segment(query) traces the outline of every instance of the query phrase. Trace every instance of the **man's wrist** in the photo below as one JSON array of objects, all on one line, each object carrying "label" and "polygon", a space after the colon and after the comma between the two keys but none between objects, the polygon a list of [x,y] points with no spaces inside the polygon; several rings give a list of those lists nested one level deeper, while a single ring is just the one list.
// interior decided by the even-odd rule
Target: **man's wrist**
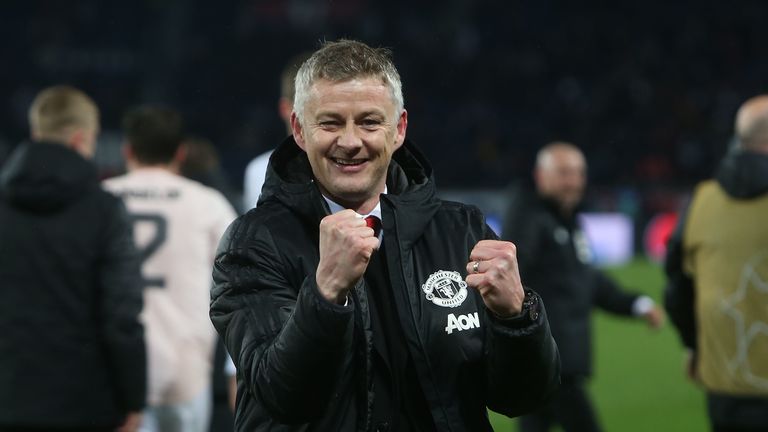
[{"label": "man's wrist", "polygon": [[639,317],[643,316],[652,310],[655,306],[655,302],[648,296],[642,295],[637,298],[632,304],[632,312],[633,316]]},{"label": "man's wrist", "polygon": [[531,322],[536,322],[539,317],[539,297],[531,290],[525,290],[525,295],[519,313],[506,316],[498,314],[491,310],[494,317],[501,321],[522,321],[527,320]]},{"label": "man's wrist", "polygon": [[347,306],[349,302],[348,300],[348,296],[346,291],[342,292],[329,293],[318,287],[318,290],[323,298],[329,302],[334,304],[343,306]]},{"label": "man's wrist", "polygon": [[339,284],[322,278],[318,275],[316,275],[316,281],[318,290],[322,297],[331,303],[339,305],[347,305],[348,301],[347,297],[348,289],[338,288],[335,286],[342,286]]}]

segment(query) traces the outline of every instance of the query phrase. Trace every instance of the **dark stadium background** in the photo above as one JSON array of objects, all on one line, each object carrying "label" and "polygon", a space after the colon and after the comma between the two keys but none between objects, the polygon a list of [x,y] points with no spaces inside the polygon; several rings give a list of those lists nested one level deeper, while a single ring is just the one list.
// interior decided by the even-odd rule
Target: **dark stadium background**
[{"label": "dark stadium background", "polygon": [[[504,191],[510,182],[527,179],[536,149],[552,139],[570,140],[584,149],[590,166],[589,209],[624,212],[636,225],[636,249],[647,221],[660,212],[676,211],[696,182],[710,175],[730,143],[733,115],[741,102],[768,89],[768,3],[761,1],[710,2],[646,0],[641,2],[579,1],[468,1],[278,0],[209,2],[196,0],[83,1],[6,1],[0,5],[0,158],[27,135],[26,110],[34,94],[47,84],[70,83],[92,95],[102,109],[103,130],[99,160],[105,175],[119,171],[119,119],[127,107],[146,102],[162,102],[183,111],[191,132],[211,139],[221,154],[224,171],[235,188],[241,188],[244,166],[253,157],[279,143],[285,133],[276,111],[280,70],[293,54],[317,47],[320,40],[348,37],[391,48],[403,79],[410,138],[422,148],[434,164],[439,187],[457,197],[485,197],[484,208],[498,218],[503,217]],[[701,395],[681,378],[678,343],[667,328],[661,338],[648,338],[647,344],[663,344],[656,350],[619,354],[599,347],[596,389],[603,418],[626,418],[620,408],[611,407],[624,395],[634,395],[643,416],[683,416],[679,427],[668,429],[632,416],[614,430],[699,430],[704,417]],[[630,285],[643,287],[657,299],[663,283],[657,265],[641,260],[617,271]],[[647,386],[650,379],[672,387],[645,394],[624,387],[627,371]],[[597,336],[609,344],[626,342],[626,333],[609,338],[618,323],[600,316]],[[600,376],[617,364],[615,379]]]},{"label": "dark stadium background", "polygon": [[43,86],[64,81],[85,88],[103,108],[105,130],[117,128],[121,113],[129,106],[148,101],[164,102],[182,109],[193,131],[213,140],[220,150],[233,183],[238,184],[248,158],[277,144],[284,133],[275,111],[279,70],[294,53],[316,47],[319,40],[349,37],[392,48],[404,82],[406,102],[411,117],[409,136],[426,150],[436,166],[439,184],[444,187],[499,187],[527,173],[536,148],[552,138],[569,139],[586,149],[593,185],[629,185],[645,188],[661,185],[688,185],[708,175],[728,144],[733,114],[740,101],[768,87],[766,2],[725,2],[491,1],[450,0],[435,2],[352,0],[278,0],[212,2],[191,0],[97,1],[8,1],[0,6],[0,31],[3,37],[0,78],[0,136],[7,147],[26,137],[25,110],[33,94]]}]

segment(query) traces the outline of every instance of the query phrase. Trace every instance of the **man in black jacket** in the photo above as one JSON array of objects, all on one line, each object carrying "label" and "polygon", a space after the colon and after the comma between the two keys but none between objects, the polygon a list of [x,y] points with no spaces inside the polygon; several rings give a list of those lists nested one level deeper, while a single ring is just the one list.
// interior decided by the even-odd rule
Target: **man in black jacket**
[{"label": "man in black jacket", "polygon": [[768,313],[768,283],[768,225],[764,222],[768,209],[768,94],[749,99],[739,110],[736,121],[737,146],[725,158],[719,168],[715,179],[706,181],[698,186],[687,211],[670,240],[666,260],[668,284],[665,296],[665,306],[685,345],[690,351],[688,362],[688,375],[706,389],[709,417],[714,431],[768,431]]},{"label": "man in black jacket", "polygon": [[552,333],[559,347],[562,360],[562,383],[560,389],[544,409],[537,413],[523,417],[520,422],[521,430],[526,432],[547,431],[555,423],[559,424],[567,431],[600,431],[598,422],[582,383],[591,373],[591,310],[595,305],[615,314],[643,317],[653,328],[661,324],[663,315],[650,298],[622,292],[612,280],[591,265],[589,245],[577,221],[576,210],[581,201],[586,184],[586,165],[584,156],[578,148],[569,143],[555,142],[543,147],[538,154],[534,175],[536,195],[521,188],[515,190],[504,224],[502,238],[512,241],[517,245],[520,272],[527,285],[537,290],[548,306]]},{"label": "man in black jacket", "polygon": [[343,40],[326,44],[304,63],[297,74],[292,136],[273,153],[259,206],[237,220],[223,237],[214,270],[211,316],[238,368],[237,431],[492,431],[485,407],[512,417],[538,408],[558,384],[559,359],[539,296],[522,288],[512,243],[497,241],[478,209],[436,199],[431,168],[422,154],[404,138],[407,125],[399,76],[386,51],[371,48],[359,42]]},{"label": "man in black jacket", "polygon": [[145,401],[146,374],[143,326],[139,321],[142,299],[138,281],[139,271],[126,212],[120,200],[100,188],[95,167],[89,160],[93,155],[99,126],[97,107],[87,95],[72,87],[59,86],[46,89],[37,96],[30,109],[31,142],[20,145],[0,169],[0,287],[3,294],[0,310],[0,431],[68,430],[75,431],[136,431]]}]

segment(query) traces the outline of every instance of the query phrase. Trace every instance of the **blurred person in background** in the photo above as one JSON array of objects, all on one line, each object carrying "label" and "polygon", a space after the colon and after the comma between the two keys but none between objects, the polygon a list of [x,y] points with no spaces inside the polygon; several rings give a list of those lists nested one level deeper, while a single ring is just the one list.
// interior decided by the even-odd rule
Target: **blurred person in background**
[{"label": "blurred person in background", "polygon": [[555,142],[547,145],[538,152],[534,174],[535,194],[521,187],[515,188],[503,227],[502,238],[514,243],[517,248],[520,273],[527,286],[537,290],[547,305],[553,335],[560,349],[562,366],[560,388],[544,409],[520,419],[520,430],[524,432],[547,431],[557,423],[566,431],[600,431],[599,421],[583,386],[592,371],[591,346],[591,310],[596,306],[615,314],[642,318],[653,328],[657,328],[663,323],[663,313],[649,297],[624,292],[606,275],[592,265],[589,245],[577,219],[577,209],[582,200],[586,184],[586,163],[583,153],[571,143]]},{"label": "blurred person in background", "polygon": [[533,410],[557,387],[559,362],[542,303],[533,291],[522,289],[512,244],[498,241],[477,208],[438,200],[429,162],[405,137],[407,124],[399,75],[388,52],[352,40],[326,43],[299,68],[292,118],[293,136],[286,139],[272,155],[259,206],[237,219],[222,239],[214,269],[211,316],[238,369],[237,431],[361,431],[491,431],[487,407],[510,417]]},{"label": "blurred person in background", "polygon": [[141,412],[145,405],[146,369],[144,331],[139,319],[142,303],[138,258],[133,242],[129,218],[121,201],[100,188],[95,165],[91,162],[99,133],[99,110],[91,98],[79,90],[68,86],[54,86],[39,92],[28,111],[32,142],[21,143],[0,170],[0,291],[4,295],[0,304],[0,431],[135,431],[141,420]]},{"label": "blurred person in background", "polygon": [[765,220],[768,213],[768,95],[762,95],[749,100],[740,107],[735,122],[737,145],[723,160],[714,179],[703,182],[696,189],[687,211],[670,240],[665,264],[668,282],[665,298],[665,306],[689,353],[687,368],[689,376],[703,386],[707,393],[708,412],[713,431],[768,431],[768,225]]},{"label": "blurred person in background", "polygon": [[[294,82],[297,71],[301,65],[311,54],[311,52],[305,52],[292,57],[283,70],[280,77],[281,83],[280,87],[281,91],[278,101],[278,114],[283,121],[286,127],[286,135],[292,135],[291,120],[291,114],[293,110],[293,103],[295,92],[295,86]],[[268,163],[273,150],[269,150],[253,159],[246,168],[244,180],[243,199],[243,210],[247,211],[257,205],[266,176]]]},{"label": "blurred person in background", "polygon": [[123,198],[134,223],[135,240],[141,254],[145,307],[143,317],[146,328],[149,364],[149,381],[148,404],[141,431],[208,432],[211,404],[211,378],[215,333],[207,316],[211,282],[210,272],[217,244],[223,232],[236,215],[224,196],[215,190],[178,175],[186,149],[181,145],[183,130],[181,115],[171,109],[154,106],[143,106],[126,113],[123,124],[126,142],[123,148],[128,174],[105,181],[105,187]]},{"label": "blurred person in background", "polygon": [[[242,201],[236,199],[235,194],[221,170],[219,155],[215,147],[209,140],[199,137],[186,137],[183,142],[185,156],[181,162],[180,171],[183,176],[215,189],[224,195],[235,209]],[[212,401],[213,401],[210,432],[228,431],[233,429],[234,400],[236,396],[236,370],[220,338],[217,338],[212,373]]]},{"label": "blurred person in background", "polygon": [[216,190],[226,197],[231,206],[239,213],[242,213],[241,208],[241,200],[237,195],[226,176],[221,167],[219,154],[216,148],[210,140],[201,137],[189,136],[183,140],[182,145],[184,148],[184,156],[180,166],[180,174],[183,176]]}]

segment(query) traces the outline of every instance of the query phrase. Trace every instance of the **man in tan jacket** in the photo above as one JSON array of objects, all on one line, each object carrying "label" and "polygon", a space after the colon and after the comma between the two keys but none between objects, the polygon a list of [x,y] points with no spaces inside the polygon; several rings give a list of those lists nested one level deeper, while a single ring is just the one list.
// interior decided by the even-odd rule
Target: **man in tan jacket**
[{"label": "man in tan jacket", "polygon": [[768,226],[765,222],[768,214],[768,94],[749,99],[739,110],[735,124],[738,146],[723,160],[715,179],[704,182],[697,187],[687,212],[670,242],[666,266],[669,282],[666,295],[666,305],[671,319],[678,329],[684,344],[690,350],[689,375],[707,390],[709,415],[714,431],[768,431],[768,289]]}]

